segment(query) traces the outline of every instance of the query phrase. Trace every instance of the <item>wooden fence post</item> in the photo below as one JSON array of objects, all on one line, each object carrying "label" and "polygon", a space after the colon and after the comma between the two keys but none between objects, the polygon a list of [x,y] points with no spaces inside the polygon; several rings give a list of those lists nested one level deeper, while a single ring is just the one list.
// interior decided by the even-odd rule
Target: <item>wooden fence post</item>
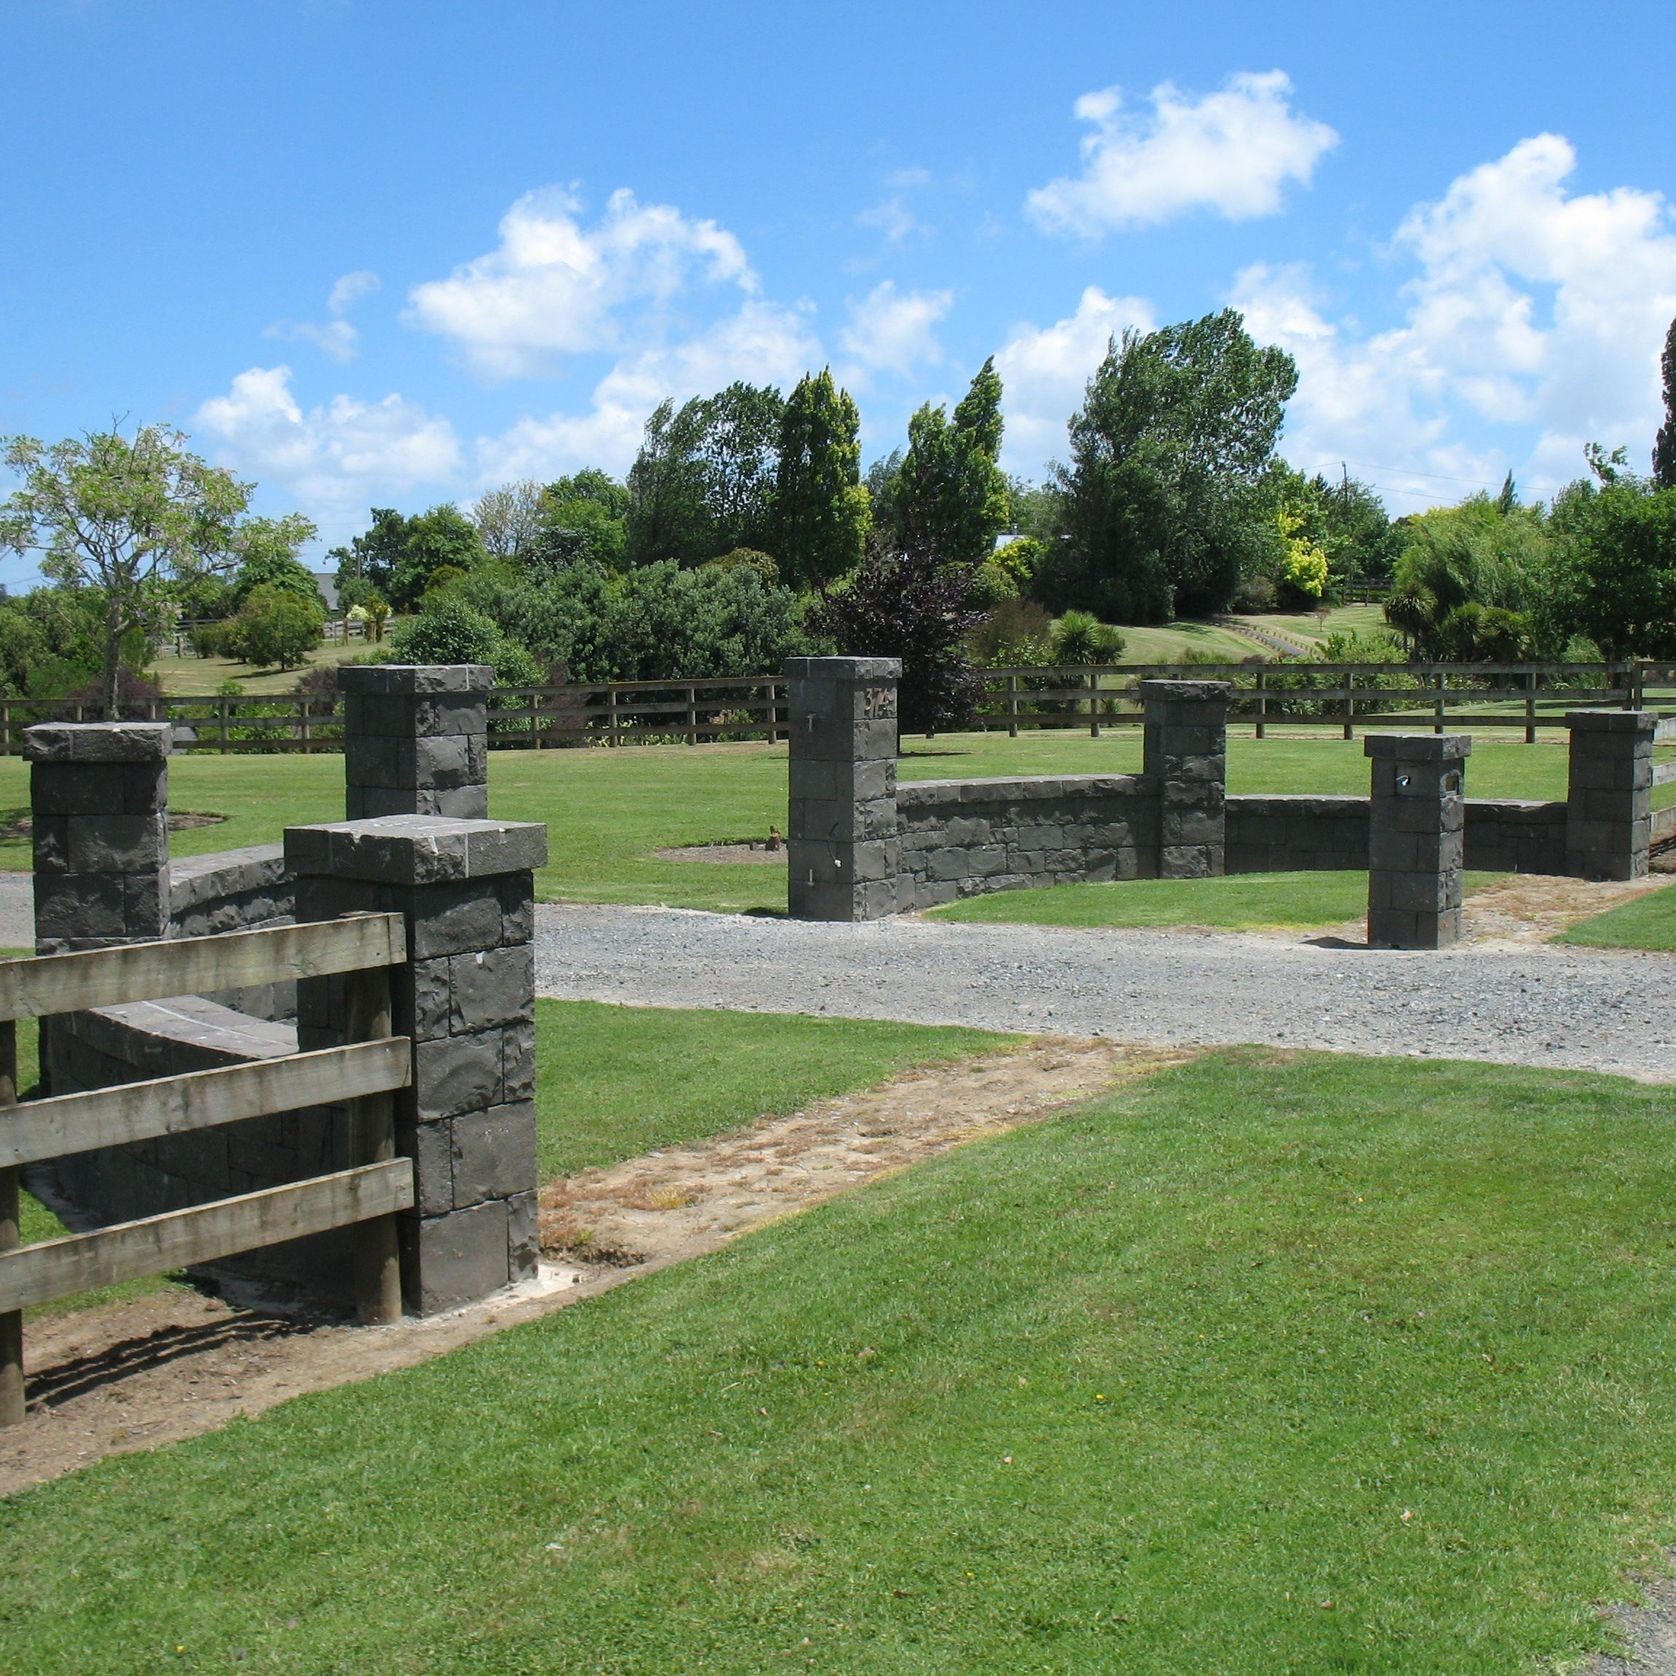
[{"label": "wooden fence post", "polygon": [[1255,685],[1254,694],[1255,714],[1254,737],[1261,741],[1265,736],[1266,707],[1267,695],[1265,666],[1258,665],[1255,672]]},{"label": "wooden fence post", "polygon": [[[386,1325],[400,1319],[402,1311],[401,1283],[395,1214],[360,1221],[355,1227],[356,1285],[359,1318],[364,1324]],[[376,966],[344,975],[345,1040],[352,1042],[386,1039],[391,1035],[391,990],[389,966]],[[385,1092],[356,1099],[349,1108],[348,1136],[351,1167],[384,1162],[396,1157],[393,1094]]]},{"label": "wooden fence post", "polygon": [[1347,668],[1345,672],[1344,710],[1342,734],[1345,741],[1354,739],[1354,673]]},{"label": "wooden fence post", "polygon": [[1099,679],[1097,671],[1091,671],[1088,677],[1089,691],[1089,726],[1090,738],[1100,738],[1099,703]]},{"label": "wooden fence post", "polygon": [[607,700],[608,746],[615,747],[619,745],[617,707],[617,695],[615,686],[608,683],[606,690]]},{"label": "wooden fence post", "polygon": [[687,734],[689,743],[696,746],[699,742],[698,733],[698,720],[696,687],[689,684],[685,689]]},{"label": "wooden fence post", "polygon": [[1433,705],[1434,720],[1433,725],[1434,734],[1440,736],[1445,732],[1445,675],[1441,670],[1434,672],[1433,679],[1435,694]]},{"label": "wooden fence post", "polygon": [[1007,699],[1008,733],[1010,738],[1018,738],[1018,708],[1019,678],[1016,672],[1009,672],[1007,679]]},{"label": "wooden fence post", "polygon": [[[0,1313],[0,1427],[17,1425],[25,1415],[25,1391],[21,1310]],[[0,1169],[0,1251],[12,1250],[20,1244],[19,1170],[16,1166]],[[0,1122],[17,1102],[16,1022],[7,1020],[0,1024]]]},{"label": "wooden fence post", "polygon": [[1525,716],[1525,743],[1534,744],[1537,738],[1536,717],[1536,700],[1538,677],[1536,671],[1527,671],[1526,679]]}]

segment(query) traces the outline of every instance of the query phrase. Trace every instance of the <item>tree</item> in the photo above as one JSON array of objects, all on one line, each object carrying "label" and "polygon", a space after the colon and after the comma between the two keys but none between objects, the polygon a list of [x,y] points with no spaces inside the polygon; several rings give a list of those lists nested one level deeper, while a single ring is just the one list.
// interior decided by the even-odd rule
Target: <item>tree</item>
[{"label": "tree", "polygon": [[316,578],[297,556],[302,544],[314,534],[314,526],[295,513],[283,519],[248,519],[235,531],[232,546],[239,563],[231,581],[230,605],[237,611],[258,588],[270,587],[289,593],[318,608],[322,602]]},{"label": "tree", "polygon": [[517,563],[527,558],[540,537],[543,526],[543,503],[546,492],[542,485],[532,480],[525,480],[488,491],[473,504],[471,518],[483,549],[490,557],[510,563]]},{"label": "tree", "polygon": [[572,564],[591,561],[615,572],[624,568],[630,498],[626,487],[604,472],[589,468],[549,484],[542,492],[539,529],[526,561],[540,568],[555,571]]},{"label": "tree", "polygon": [[693,398],[677,409],[666,400],[647,421],[642,447],[628,475],[627,555],[631,566],[669,559],[689,568],[739,546],[768,550],[772,537],[778,438],[784,404],[778,390],[739,382],[710,397]]},{"label": "tree", "polygon": [[446,567],[467,573],[486,557],[475,527],[453,504],[444,503],[406,520],[405,539],[386,596],[397,609],[412,608],[429,586],[433,574]]},{"label": "tree", "polygon": [[1660,490],[1676,489],[1676,319],[1673,319],[1668,330],[1661,360],[1663,391],[1664,420],[1657,434],[1653,451],[1652,474],[1654,486]]},{"label": "tree", "polygon": [[852,571],[862,558],[869,518],[867,490],[860,484],[859,413],[849,393],[837,387],[828,368],[819,375],[804,375],[785,405],[779,437],[775,511],[775,548],[783,576],[796,586],[815,589]]},{"label": "tree", "polygon": [[1552,516],[1555,556],[1548,608],[1559,612],[1562,631],[1592,638],[1608,658],[1631,656],[1664,658],[1676,656],[1676,487],[1656,490],[1650,481],[1621,472],[1600,483],[1574,482],[1556,498]]},{"label": "tree", "polygon": [[903,663],[898,698],[901,729],[905,732],[945,731],[965,725],[972,717],[982,690],[965,652],[964,637],[981,622],[983,613],[969,609],[966,602],[973,566],[945,564],[928,542],[898,550],[889,532],[874,529],[862,565],[853,576],[826,593],[811,626],[832,637],[844,655],[896,657]]},{"label": "tree", "polygon": [[39,552],[42,575],[66,588],[98,590],[102,627],[102,706],[108,718],[117,715],[123,639],[151,623],[153,584],[170,574],[183,575],[227,563],[237,526],[248,505],[251,488],[185,449],[186,436],[168,427],[142,426],[131,439],[113,427],[48,446],[21,434],[4,440],[4,462],[22,483],[0,507],[0,544],[20,553]]},{"label": "tree", "polygon": [[365,603],[373,593],[389,600],[392,580],[406,546],[408,518],[392,508],[372,508],[371,525],[364,534],[354,537],[349,546],[332,549],[328,557],[336,560],[339,600],[344,608]]},{"label": "tree", "polygon": [[1083,408],[1070,420],[1071,465],[1061,469],[1062,522],[1041,581],[1045,602],[1058,607],[1082,606],[1109,620],[1144,623],[1225,608],[1242,574],[1274,566],[1278,557],[1271,503],[1261,487],[1298,374],[1290,356],[1275,346],[1259,348],[1245,331],[1241,314],[1230,309],[1144,335],[1129,330],[1113,345],[1088,386]]},{"label": "tree", "polygon": [[325,616],[317,597],[308,600],[295,591],[272,585],[255,587],[226,628],[225,642],[233,655],[243,662],[262,667],[295,668],[307,661],[308,655],[319,643]]},{"label": "tree", "polygon": [[909,420],[909,447],[893,482],[890,504],[893,530],[900,550],[931,551],[945,564],[976,566],[990,555],[997,536],[1009,525],[1010,507],[1007,480],[997,464],[1002,434],[1001,381],[990,358],[984,364],[950,418],[941,407],[925,404]]}]

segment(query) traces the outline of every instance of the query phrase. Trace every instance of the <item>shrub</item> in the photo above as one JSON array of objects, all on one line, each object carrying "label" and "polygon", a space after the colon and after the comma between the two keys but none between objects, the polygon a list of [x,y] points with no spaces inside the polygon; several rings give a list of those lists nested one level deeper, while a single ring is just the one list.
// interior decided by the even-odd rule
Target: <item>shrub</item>
[{"label": "shrub", "polygon": [[1122,633],[1114,626],[1101,623],[1090,613],[1071,609],[1052,624],[1048,642],[1051,663],[1058,665],[1094,665],[1112,663],[1120,657],[1125,643]]},{"label": "shrub", "polygon": [[319,605],[287,590],[266,586],[255,589],[225,628],[225,643],[233,656],[246,663],[262,667],[294,668],[307,661],[308,655],[319,643],[325,616]]}]

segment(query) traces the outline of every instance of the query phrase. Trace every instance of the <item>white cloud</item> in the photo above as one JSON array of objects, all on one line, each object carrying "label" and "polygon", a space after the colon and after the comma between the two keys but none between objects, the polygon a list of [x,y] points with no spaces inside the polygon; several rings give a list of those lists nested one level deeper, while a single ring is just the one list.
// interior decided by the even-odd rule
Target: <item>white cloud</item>
[{"label": "white cloud", "polygon": [[1166,82],[1151,90],[1151,117],[1128,114],[1117,86],[1081,96],[1073,107],[1076,117],[1094,126],[1081,142],[1083,173],[1057,179],[1028,194],[1027,211],[1045,229],[1093,235],[1118,227],[1155,224],[1195,209],[1208,208],[1233,221],[1277,213],[1287,183],[1308,183],[1319,159],[1339,141],[1333,128],[1295,112],[1289,102],[1293,84],[1282,71],[1233,74],[1221,90],[1195,99]]},{"label": "white cloud", "polygon": [[369,404],[339,393],[324,404],[305,409],[293,394],[291,368],[281,365],[269,368],[253,367],[235,376],[227,393],[206,400],[197,411],[196,425],[216,440],[221,457],[238,472],[280,489],[320,526],[328,542],[364,523],[366,509],[374,498],[391,498],[421,486],[448,484],[459,471],[462,456],[452,425],[394,394]]},{"label": "white cloud", "polygon": [[328,299],[328,309],[335,316],[341,316],[359,299],[380,289],[382,283],[377,272],[362,269],[350,272],[340,276],[334,285]]},{"label": "white cloud", "polygon": [[379,278],[366,267],[339,277],[325,303],[331,320],[279,320],[263,330],[263,337],[275,337],[299,344],[311,344],[337,360],[355,360],[361,334],[344,317],[351,305],[379,288]]},{"label": "white cloud", "polygon": [[1147,332],[1157,326],[1153,310],[1142,298],[1109,296],[1095,285],[1085,289],[1073,314],[1040,329],[1028,323],[1015,327],[995,359],[1002,380],[1005,421],[1003,465],[1020,474],[1037,475],[1046,459],[1065,455],[1067,421],[1083,402],[1087,381],[1105,356],[1110,340],[1129,328]]},{"label": "white cloud", "polygon": [[952,291],[899,292],[894,282],[886,279],[861,299],[847,300],[848,320],[838,337],[841,345],[862,370],[911,371],[915,366],[937,364],[943,358],[935,327],[954,304]]},{"label": "white cloud", "polygon": [[[759,286],[738,239],[711,220],[690,218],[668,205],[642,205],[627,188],[613,192],[598,223],[588,228],[580,223],[581,200],[571,190],[549,187],[521,197],[502,219],[497,250],[458,266],[447,279],[421,283],[411,290],[406,318],[411,324],[454,340],[481,372],[493,376],[527,376],[547,371],[558,356],[617,349],[642,331],[644,314],[666,310],[693,288],[728,287],[752,297]],[[634,332],[626,328],[623,314],[635,311]]]},{"label": "white cloud", "polygon": [[929,230],[914,214],[908,203],[908,194],[931,184],[932,176],[928,170],[918,165],[890,170],[882,179],[888,196],[855,216],[856,224],[880,231],[889,244],[898,244],[915,234],[926,234]]},{"label": "white cloud", "polygon": [[547,478],[592,465],[621,475],[638,452],[646,417],[667,396],[678,403],[694,395],[708,395],[736,381],[787,387],[826,359],[805,310],[750,298],[741,309],[691,338],[672,344],[649,347],[620,359],[595,386],[589,411],[523,418],[500,434],[476,439],[476,479],[485,486],[526,477]]},{"label": "white cloud", "polygon": [[[1236,281],[1233,298],[1255,336],[1288,347],[1300,365],[1300,389],[1290,411],[1285,452],[1305,469],[1335,457],[1368,463],[1367,476],[1401,486],[1393,510],[1455,499],[1475,485],[1493,489],[1510,465],[1527,493],[1544,496],[1583,471],[1582,445],[1591,438],[1644,455],[1659,419],[1658,352],[1676,306],[1676,227],[1661,195],[1627,188],[1574,196],[1565,184],[1577,165],[1574,150],[1562,137],[1541,134],[1457,178],[1437,201],[1416,206],[1398,230],[1393,253],[1413,257],[1418,270],[1403,289],[1404,317],[1393,329],[1370,334],[1330,323],[1304,269],[1249,268]],[[1462,433],[1485,439],[1465,447]]]},{"label": "white cloud", "polygon": [[357,270],[340,276],[334,284],[328,298],[327,309],[332,318],[324,322],[278,322],[266,328],[263,335],[272,338],[310,343],[335,359],[344,362],[353,359],[358,351],[358,332],[354,325],[343,317],[351,306],[362,297],[378,290],[381,283],[378,275],[370,270]]}]

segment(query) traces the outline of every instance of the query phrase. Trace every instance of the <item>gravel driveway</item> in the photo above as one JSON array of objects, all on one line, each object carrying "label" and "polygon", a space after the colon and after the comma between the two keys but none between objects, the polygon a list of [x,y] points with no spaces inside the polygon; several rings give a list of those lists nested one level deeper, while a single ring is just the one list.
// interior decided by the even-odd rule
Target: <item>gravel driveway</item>
[{"label": "gravel driveway", "polygon": [[1676,1080],[1676,1022],[1667,991],[1676,965],[1670,955],[1572,950],[1539,945],[1464,946],[1446,953],[1394,952],[1267,936],[1155,931],[1090,931],[930,922],[906,918],[851,926],[651,908],[542,905],[537,911],[537,989],[542,995],[623,1002],[883,1018],[1174,1045],[1260,1044],[1572,1067]]}]

